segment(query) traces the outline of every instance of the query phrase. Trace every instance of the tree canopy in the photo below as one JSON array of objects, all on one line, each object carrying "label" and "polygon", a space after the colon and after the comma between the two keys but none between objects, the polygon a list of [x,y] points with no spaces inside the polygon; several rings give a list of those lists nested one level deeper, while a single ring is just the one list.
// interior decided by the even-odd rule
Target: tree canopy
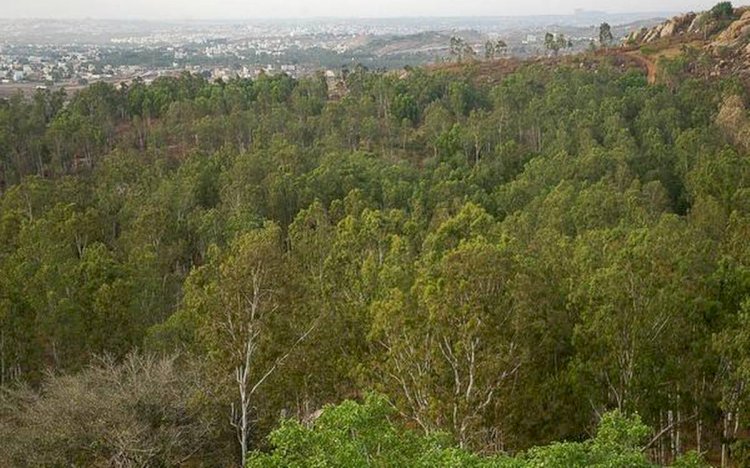
[{"label": "tree canopy", "polygon": [[[645,75],[603,55],[595,62],[539,61],[489,81],[474,64],[388,73],[353,66],[339,82],[319,75],[296,79],[283,75],[215,82],[190,74],[118,86],[98,83],[72,95],[41,90],[32,98],[15,97],[0,101],[0,386],[11,395],[0,411],[0,459],[18,465],[43,463],[25,442],[38,441],[40,447],[87,447],[83,433],[65,424],[43,434],[43,413],[87,419],[109,407],[112,424],[91,423],[96,437],[132,441],[168,465],[183,459],[208,465],[239,463],[247,452],[251,464],[357,463],[370,456],[375,463],[549,466],[548,459],[603,466],[669,465],[694,450],[713,463],[746,463],[749,425],[750,171],[748,95],[740,79],[693,75],[678,61],[663,82],[650,86]],[[91,453],[56,451],[63,463],[97,464],[118,449],[107,442]],[[137,375],[166,393],[116,381],[120,374]],[[465,42],[455,40],[457,59],[468,58]],[[66,414],[67,395],[75,395],[79,409]],[[152,410],[168,399],[168,415]],[[332,403],[321,418],[309,423],[319,409]],[[174,367],[154,364],[174,355]],[[138,451],[121,455],[137,465]],[[133,354],[152,361],[132,365]],[[184,432],[173,445],[165,435]],[[551,33],[550,46],[563,46]]]}]

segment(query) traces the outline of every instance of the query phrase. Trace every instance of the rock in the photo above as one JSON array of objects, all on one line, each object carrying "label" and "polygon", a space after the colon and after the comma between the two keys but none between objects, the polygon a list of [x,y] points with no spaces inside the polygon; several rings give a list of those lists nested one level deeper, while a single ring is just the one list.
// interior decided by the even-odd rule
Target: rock
[{"label": "rock", "polygon": [[696,17],[696,14],[691,12],[680,16],[677,16],[665,23],[660,33],[660,37],[664,38],[686,33]]},{"label": "rock", "polygon": [[728,47],[737,45],[742,40],[746,38],[750,33],[750,11],[745,11],[739,19],[733,22],[723,31],[718,35],[712,43],[711,46],[715,48],[720,47]]},{"label": "rock", "polygon": [[641,28],[640,30],[631,32],[627,39],[628,42],[643,43],[651,42],[660,38],[666,38],[682,34],[688,33],[691,27],[696,21],[696,14],[691,12],[680,16],[675,17],[650,29],[646,28]]},{"label": "rock", "polygon": [[696,15],[687,29],[688,33],[691,34],[702,33],[705,29],[707,24],[710,20],[710,14],[707,12],[703,12],[703,13]]},{"label": "rock", "polygon": [[641,43],[646,35],[649,31],[649,29],[645,27],[640,28],[640,29],[632,31],[628,36],[625,43]]},{"label": "rock", "polygon": [[644,27],[640,29],[638,41],[642,41],[646,39],[644,38],[649,34],[650,30],[649,28]]},{"label": "rock", "polygon": [[[662,40],[665,47],[678,47],[680,42],[693,45],[693,39],[701,39],[709,41],[701,45],[707,58],[714,63],[706,73],[712,76],[722,76],[742,74],[750,74],[750,7],[742,7],[735,10],[735,20],[730,22],[716,20],[707,12],[699,14],[691,13],[675,17],[651,28],[643,28],[630,32],[627,38],[628,44],[642,45]],[[691,36],[676,40],[664,40],[682,36]]]},{"label": "rock", "polygon": [[662,28],[663,30],[664,24],[660,24],[651,29],[643,38],[643,42],[647,43],[652,41],[660,37],[661,32]]},{"label": "rock", "polygon": [[672,22],[667,22],[663,27],[659,35],[660,38],[670,37],[673,36],[676,28],[676,24]]}]

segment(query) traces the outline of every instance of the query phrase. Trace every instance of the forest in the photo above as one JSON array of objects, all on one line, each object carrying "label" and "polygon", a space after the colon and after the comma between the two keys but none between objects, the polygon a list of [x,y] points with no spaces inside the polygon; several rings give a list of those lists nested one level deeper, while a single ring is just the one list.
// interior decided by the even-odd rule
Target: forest
[{"label": "forest", "polygon": [[493,82],[481,79],[469,62],[458,71],[433,67],[386,73],[355,67],[337,84],[320,75],[296,80],[284,75],[214,82],[190,74],[119,86],[97,83],[73,95],[40,89],[33,97],[0,100],[0,448],[1,466],[602,466],[749,466],[750,456],[750,128],[748,87],[737,77],[695,76],[679,58],[669,63],[667,79],[650,86],[643,72],[604,58],[591,67],[531,62]]}]

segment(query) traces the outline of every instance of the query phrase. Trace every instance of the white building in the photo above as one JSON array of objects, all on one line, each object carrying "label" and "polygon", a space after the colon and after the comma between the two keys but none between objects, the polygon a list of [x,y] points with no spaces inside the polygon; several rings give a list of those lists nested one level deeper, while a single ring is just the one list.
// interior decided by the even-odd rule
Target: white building
[{"label": "white building", "polygon": [[19,82],[23,80],[24,78],[24,72],[22,71],[17,70],[12,73],[12,80],[16,82]]}]

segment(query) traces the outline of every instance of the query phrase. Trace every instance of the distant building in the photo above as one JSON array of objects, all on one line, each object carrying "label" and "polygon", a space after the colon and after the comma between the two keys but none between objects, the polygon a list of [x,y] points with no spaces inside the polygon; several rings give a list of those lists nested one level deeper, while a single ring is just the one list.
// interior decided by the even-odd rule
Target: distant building
[{"label": "distant building", "polygon": [[536,43],[537,41],[537,36],[532,34],[527,34],[525,43]]},{"label": "distant building", "polygon": [[24,72],[22,71],[17,70],[12,73],[12,80],[15,82],[19,82],[23,80],[24,78]]}]

